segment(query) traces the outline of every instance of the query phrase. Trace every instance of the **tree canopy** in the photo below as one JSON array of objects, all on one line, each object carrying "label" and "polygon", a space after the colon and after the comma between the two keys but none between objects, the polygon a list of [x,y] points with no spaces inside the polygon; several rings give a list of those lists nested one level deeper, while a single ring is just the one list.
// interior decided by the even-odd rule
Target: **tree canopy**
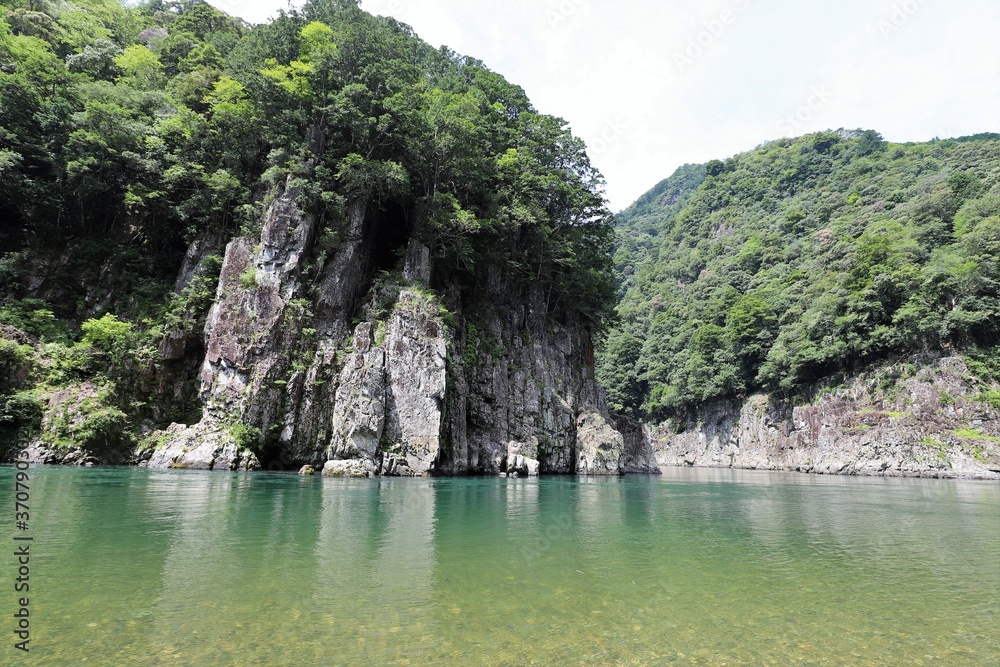
[{"label": "tree canopy", "polygon": [[599,328],[613,304],[611,217],[603,198],[603,182],[564,120],[538,113],[521,90],[473,59],[427,45],[396,20],[364,13],[353,0],[312,0],[298,10],[281,11],[272,23],[251,27],[198,0],[154,0],[130,7],[113,0],[4,0],[0,17],[0,214],[10,249],[79,248],[84,238],[114,254],[123,242],[146,258],[146,271],[165,285],[186,243],[212,232],[227,237],[254,229],[270,188],[291,173],[304,187],[301,205],[335,236],[343,225],[345,204],[357,198],[402,211],[406,232],[432,248],[442,280],[475,285],[490,268],[500,269],[516,285],[545,287],[552,303]]},{"label": "tree canopy", "polygon": [[765,391],[791,393],[890,356],[930,350],[993,351],[1000,338],[1000,134],[914,144],[891,144],[871,130],[827,132],[772,142],[730,159],[682,167],[617,217],[616,269],[620,288],[620,325],[611,332],[599,362],[599,377],[607,387],[613,409],[659,422],[706,401]]}]

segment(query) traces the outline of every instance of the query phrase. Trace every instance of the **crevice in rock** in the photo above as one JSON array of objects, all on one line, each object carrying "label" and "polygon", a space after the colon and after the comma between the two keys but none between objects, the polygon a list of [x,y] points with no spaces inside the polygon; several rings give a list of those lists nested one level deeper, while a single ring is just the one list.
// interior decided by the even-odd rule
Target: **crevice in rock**
[{"label": "crevice in rock", "polygon": [[372,242],[371,267],[373,275],[377,275],[380,271],[391,271],[397,268],[404,254],[413,230],[412,217],[404,207],[392,202],[372,206],[375,210],[374,219],[369,231]]}]

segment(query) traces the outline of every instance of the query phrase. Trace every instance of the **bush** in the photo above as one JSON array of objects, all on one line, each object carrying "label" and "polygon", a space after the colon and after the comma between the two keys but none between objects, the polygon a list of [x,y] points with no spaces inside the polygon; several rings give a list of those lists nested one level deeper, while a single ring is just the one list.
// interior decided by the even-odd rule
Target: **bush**
[{"label": "bush", "polygon": [[67,326],[63,323],[56,319],[48,303],[40,299],[22,299],[10,301],[0,306],[0,324],[5,324],[15,327],[36,338],[46,341],[53,341],[64,342],[69,340]]},{"label": "bush", "polygon": [[991,390],[980,393],[977,397],[977,400],[990,406],[994,409],[1000,410],[1000,390]]},{"label": "bush", "polygon": [[84,333],[82,342],[108,354],[118,351],[125,345],[132,330],[132,325],[127,322],[122,322],[114,315],[109,313],[98,319],[91,319],[82,323],[81,328]]},{"label": "bush", "polygon": [[229,425],[229,435],[235,440],[239,447],[247,449],[258,449],[262,436],[262,431],[257,427],[240,422]]},{"label": "bush", "polygon": [[246,290],[256,289],[258,285],[258,271],[252,266],[250,266],[240,274],[239,278],[240,284]]},{"label": "bush", "polygon": [[28,428],[33,430],[39,428],[41,421],[43,407],[42,403],[32,391],[22,391],[6,397],[0,397],[0,428]]},{"label": "bush", "polygon": [[0,339],[0,394],[8,392],[19,387],[30,374],[34,364],[33,349],[30,345],[19,345],[16,341],[5,339]]},{"label": "bush", "polygon": [[68,346],[58,343],[48,343],[41,347],[41,364],[44,383],[56,386],[64,385],[72,381],[84,379],[94,372],[97,360],[93,348],[88,345],[78,345]]}]

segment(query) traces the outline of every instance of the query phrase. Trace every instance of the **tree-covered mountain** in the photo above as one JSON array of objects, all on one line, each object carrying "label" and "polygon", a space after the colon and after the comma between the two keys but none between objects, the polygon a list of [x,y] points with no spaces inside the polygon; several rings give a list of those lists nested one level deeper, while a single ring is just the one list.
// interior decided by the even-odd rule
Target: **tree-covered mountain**
[{"label": "tree-covered mountain", "polygon": [[[356,0],[312,0],[264,25],[248,26],[199,0],[128,5],[114,0],[1,0],[0,5],[0,283],[0,427],[41,438],[42,445],[129,450],[158,426],[198,422],[207,401],[213,410],[195,439],[233,440],[259,454],[301,446],[316,463],[343,443],[330,443],[330,422],[358,412],[330,413],[352,328],[367,320],[374,337],[358,346],[382,345],[395,313],[409,326],[418,321],[449,346],[449,372],[425,403],[470,414],[454,436],[438,413],[436,433],[420,435],[420,443],[460,442],[496,419],[475,413],[479,375],[485,392],[508,380],[536,410],[563,389],[565,410],[586,393],[567,378],[589,372],[590,334],[601,330],[614,305],[613,230],[600,176],[564,120],[536,112],[523,90],[469,57],[428,46],[405,25],[361,11]],[[386,404],[396,440],[379,445],[400,455],[409,447],[396,404]],[[506,368],[519,349],[524,365],[546,370],[546,380]],[[568,414],[559,428],[554,448],[573,441],[575,414]],[[472,465],[495,470],[503,461],[469,447]],[[550,327],[564,327],[554,362],[546,342]],[[400,361],[386,361],[371,377],[393,374]],[[403,273],[408,247],[419,270]],[[578,358],[579,374],[554,371]],[[564,451],[552,467],[577,465]],[[395,331],[402,351],[413,330]],[[326,413],[295,417],[319,404]],[[530,392],[549,383],[541,402]],[[481,441],[521,438],[508,432]]]},{"label": "tree-covered mountain", "polygon": [[[563,120],[537,113],[521,90],[475,60],[422,43],[407,26],[362,12],[354,0],[317,0],[253,28],[200,2],[147,2],[130,9],[115,0],[4,0],[0,17],[0,212],[5,250],[71,248],[74,262],[97,266],[115,254],[127,289],[115,289],[114,302],[158,297],[186,243],[211,231],[228,238],[261,218],[267,187],[291,173],[305,185],[302,204],[321,220],[327,246],[334,248],[343,232],[344,201],[368,195],[399,212],[400,238],[412,234],[441,260],[441,278],[475,282],[491,265],[525,285],[539,282],[551,289],[551,298],[598,323],[613,299],[607,250],[611,240],[600,175],[591,167],[582,142],[571,135]],[[15,292],[21,256],[7,252],[2,261],[6,292]],[[69,295],[55,309],[58,315],[79,319],[85,313]],[[122,311],[145,315],[157,309],[144,302]]]},{"label": "tree-covered mountain", "polygon": [[608,390],[613,409],[654,421],[683,416],[691,408],[715,399],[740,397],[759,391],[793,394],[879,361],[918,351],[965,351],[979,372],[990,375],[1000,368],[995,347],[1000,339],[1000,136],[989,134],[927,143],[891,144],[874,131],[837,131],[775,141],[730,159],[683,167],[617,216],[618,244],[615,262],[621,291],[620,324],[610,333],[599,361],[599,377]]}]

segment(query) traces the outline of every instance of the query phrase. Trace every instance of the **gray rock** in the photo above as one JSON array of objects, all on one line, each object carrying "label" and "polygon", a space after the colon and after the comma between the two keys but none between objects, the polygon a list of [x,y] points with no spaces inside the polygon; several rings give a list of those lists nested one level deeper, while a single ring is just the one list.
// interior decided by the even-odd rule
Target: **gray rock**
[{"label": "gray rock", "polygon": [[410,239],[408,243],[403,275],[405,280],[414,281],[421,281],[425,283],[429,283],[431,278],[431,269],[430,250],[425,246],[414,239]]},{"label": "gray rock", "polygon": [[386,395],[387,413],[386,434],[389,442],[400,448],[410,468],[420,474],[426,474],[434,468],[440,454],[443,405],[446,391],[446,356],[447,350],[444,327],[438,316],[436,304],[420,293],[406,289],[401,292],[387,328],[386,341],[386,363],[388,367],[388,382]]},{"label": "gray rock", "polygon": [[332,477],[341,477],[362,478],[375,476],[376,472],[376,467],[371,461],[364,459],[352,459],[350,460],[343,460],[327,461],[324,466],[322,475]]},{"label": "gray rock", "polygon": [[[838,389],[823,393],[812,403],[790,403],[764,395],[754,395],[743,401],[724,401],[707,405],[678,434],[663,426],[651,433],[658,463],[664,466],[695,466],[797,471],[833,474],[897,476],[1000,478],[990,467],[1000,467],[1000,424],[993,409],[979,399],[980,388],[969,382],[968,370],[960,357],[929,358],[917,357],[908,361],[920,370],[887,386],[881,377],[894,369],[883,368],[857,376]],[[981,421],[977,428],[974,424],[978,415]]]},{"label": "gray rock", "polygon": [[371,348],[371,323],[363,323],[357,326],[354,341],[355,353],[347,356],[335,396],[332,421],[332,436],[328,452],[328,458],[344,459],[362,456],[372,459],[376,457],[385,422],[386,394],[385,351],[381,348]]},{"label": "gray rock", "polygon": [[[429,250],[414,240],[408,244],[403,278],[411,282],[397,293],[383,289],[363,305],[376,268],[374,249],[383,215],[374,204],[356,200],[344,210],[347,224],[335,255],[328,258],[316,251],[314,222],[296,207],[297,192],[288,181],[266,213],[260,238],[238,237],[226,246],[216,299],[207,317],[199,379],[204,410],[200,422],[189,427],[174,426],[154,436],[165,445],[148,456],[149,465],[222,469],[259,465],[250,452],[241,451],[227,434],[231,423],[251,424],[280,449],[281,460],[306,463],[317,469],[326,462],[335,473],[397,475],[517,473],[522,476],[552,473],[616,474],[620,471],[656,471],[647,436],[633,428],[627,437],[608,422],[603,393],[593,379],[593,351],[589,335],[579,323],[557,324],[550,314],[550,294],[537,287],[526,294],[513,292],[500,269],[490,268],[472,303],[457,288],[434,294],[427,289],[433,273]],[[182,358],[201,346],[179,334],[162,342],[166,357]],[[360,315],[366,320],[355,327],[353,345],[344,350],[351,320]],[[387,322],[376,322],[386,311],[385,297],[395,298]],[[372,340],[376,324],[385,331],[384,342]],[[304,272],[307,256],[314,265],[307,286]]]},{"label": "gray rock", "polygon": [[154,469],[232,470],[255,470],[261,466],[253,453],[241,447],[228,433],[220,431],[205,432],[201,425],[190,427],[175,422],[161,436],[165,442],[154,451],[148,463],[148,467]]},{"label": "gray rock", "polygon": [[624,436],[612,427],[600,413],[593,411],[588,411],[581,414],[577,420],[577,473],[585,475],[619,475],[623,466]]}]

